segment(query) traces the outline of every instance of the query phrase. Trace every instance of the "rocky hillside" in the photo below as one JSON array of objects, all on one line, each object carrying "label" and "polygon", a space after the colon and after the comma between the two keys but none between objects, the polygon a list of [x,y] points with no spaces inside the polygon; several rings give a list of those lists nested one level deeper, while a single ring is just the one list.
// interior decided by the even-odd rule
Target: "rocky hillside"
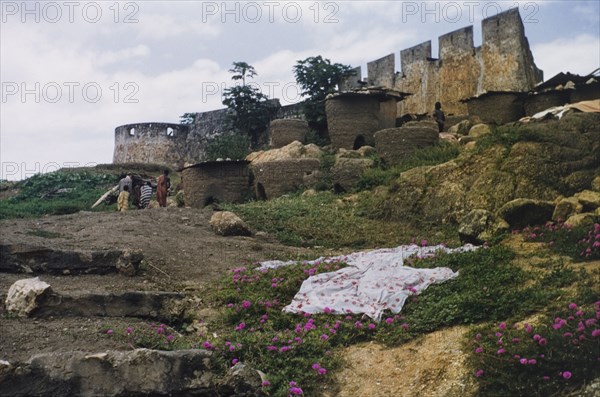
[{"label": "rocky hillside", "polygon": [[560,119],[522,125],[505,125],[466,144],[457,159],[435,166],[417,167],[403,173],[389,186],[376,192],[381,212],[396,220],[418,218],[458,225],[471,210],[480,209],[495,212],[509,201],[522,198],[549,201],[554,201],[561,196],[569,196],[592,187],[593,180],[600,175],[600,113],[571,113]]}]

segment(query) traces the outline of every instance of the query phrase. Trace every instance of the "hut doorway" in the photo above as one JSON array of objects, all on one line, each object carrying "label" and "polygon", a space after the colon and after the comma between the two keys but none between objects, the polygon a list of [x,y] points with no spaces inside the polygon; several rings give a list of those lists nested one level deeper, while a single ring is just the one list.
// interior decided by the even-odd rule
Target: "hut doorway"
[{"label": "hut doorway", "polygon": [[366,145],[365,139],[363,135],[358,135],[354,141],[353,148],[353,150],[356,150],[360,148],[361,147]]},{"label": "hut doorway", "polygon": [[261,200],[267,200],[266,192],[265,191],[264,187],[261,183],[257,183],[256,186],[256,194],[258,199]]}]

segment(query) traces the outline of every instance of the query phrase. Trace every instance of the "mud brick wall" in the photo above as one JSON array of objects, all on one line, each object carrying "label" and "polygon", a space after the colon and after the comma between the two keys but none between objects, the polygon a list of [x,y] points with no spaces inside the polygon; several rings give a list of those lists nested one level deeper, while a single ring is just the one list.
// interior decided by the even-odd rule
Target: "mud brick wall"
[{"label": "mud brick wall", "polygon": [[250,195],[250,182],[248,165],[246,161],[210,161],[185,168],[182,172],[182,179],[184,190],[185,205],[195,208],[201,208],[213,202],[221,202],[240,203]]},{"label": "mud brick wall", "polygon": [[257,199],[272,199],[290,193],[297,191],[300,187],[306,187],[306,181],[308,181],[313,173],[318,173],[320,169],[320,161],[317,159],[292,159],[288,160],[281,160],[251,164],[251,168],[254,178],[254,187]]}]

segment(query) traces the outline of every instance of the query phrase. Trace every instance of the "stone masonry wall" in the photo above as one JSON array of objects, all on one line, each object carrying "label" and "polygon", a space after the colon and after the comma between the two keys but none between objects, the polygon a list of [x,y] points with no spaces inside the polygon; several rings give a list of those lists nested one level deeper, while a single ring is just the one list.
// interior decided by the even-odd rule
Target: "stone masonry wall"
[{"label": "stone masonry wall", "polygon": [[[413,47],[400,51],[401,73],[395,73],[394,56],[393,54],[368,63],[368,83],[414,94],[398,103],[398,115],[432,113],[435,102],[440,101],[446,114],[467,114],[467,105],[459,100],[479,95],[489,91],[528,91],[543,79],[542,72],[535,65],[518,8],[514,8],[483,20],[482,25],[483,38],[481,47],[474,46],[472,25],[446,34],[439,37],[439,51],[438,58],[432,58],[431,41],[424,42]],[[341,86],[350,87],[362,76],[353,76]]]},{"label": "stone masonry wall", "polygon": [[173,167],[182,166],[188,150],[186,146],[189,133],[189,127],[185,125],[164,123],[138,123],[120,126],[115,129],[115,145],[113,159],[113,163],[126,163],[130,162],[145,163],[156,163],[169,165]]},{"label": "stone masonry wall", "polygon": [[[205,160],[205,153],[208,143],[217,136],[227,132],[225,125],[227,109],[219,109],[195,114],[195,122],[189,125],[164,123],[139,123],[120,126],[115,129],[115,144],[113,158],[113,163],[125,163],[130,162],[163,164],[179,170],[186,164],[195,164]],[[278,119],[301,118],[301,103],[292,105],[282,106],[274,118]],[[265,131],[265,136],[261,141],[268,142],[267,131]]]}]

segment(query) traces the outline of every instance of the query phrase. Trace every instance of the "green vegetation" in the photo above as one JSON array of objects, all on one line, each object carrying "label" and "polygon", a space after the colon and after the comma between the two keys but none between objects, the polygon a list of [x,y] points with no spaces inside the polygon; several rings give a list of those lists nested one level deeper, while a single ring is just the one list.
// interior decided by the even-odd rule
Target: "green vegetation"
[{"label": "green vegetation", "polygon": [[456,243],[457,235],[455,231],[449,231],[444,225],[420,225],[400,224],[383,220],[372,220],[359,215],[357,207],[351,200],[344,200],[330,192],[322,192],[314,196],[291,195],[267,201],[259,201],[238,205],[223,205],[225,209],[233,211],[243,218],[251,227],[271,233],[283,243],[298,246],[322,246],[330,248],[348,247],[359,248],[382,246],[393,246],[408,242],[415,238],[419,240],[430,237],[437,242]]},{"label": "green vegetation", "polygon": [[[14,188],[19,190],[18,194],[0,202],[0,219],[37,217],[45,215],[59,215],[72,213],[84,210],[90,210],[91,205],[109,188],[117,184],[117,179],[114,175],[83,170],[73,170],[69,171],[60,171],[44,174],[39,174],[15,184]],[[107,206],[102,204],[95,210],[106,210]]]},{"label": "green vegetation", "polygon": [[378,167],[366,170],[361,177],[358,184],[359,190],[367,190],[382,185],[391,185],[392,182],[399,177],[401,173],[413,168],[421,166],[431,166],[443,163],[451,160],[457,157],[459,153],[459,148],[453,144],[445,142],[441,142],[440,144],[435,146],[418,150],[410,156],[403,160],[400,164],[390,167]]},{"label": "green vegetation", "polygon": [[209,142],[206,148],[206,160],[228,159],[239,160],[244,159],[250,152],[250,140],[248,136],[243,134],[232,133],[230,134],[220,135]]},{"label": "green vegetation", "polygon": [[327,95],[337,91],[339,83],[346,77],[353,75],[352,66],[335,63],[333,65],[329,59],[324,59],[321,55],[314,57],[309,57],[303,60],[299,60],[293,68],[296,81],[302,90],[301,94],[307,97],[303,104],[303,112],[309,124],[321,137],[327,129],[327,123],[325,109],[325,99]]},{"label": "green vegetation", "polygon": [[600,224],[596,223],[595,225],[572,227],[563,223],[549,223],[544,226],[539,227],[525,228],[522,232],[527,240],[537,242],[544,242],[550,250],[556,253],[568,256],[574,260],[596,260],[600,259]]},{"label": "green vegetation", "polygon": [[259,143],[259,138],[261,134],[267,127],[269,122],[277,112],[279,105],[274,103],[256,87],[246,84],[246,78],[251,78],[257,75],[254,67],[244,62],[233,62],[233,68],[228,71],[233,74],[232,81],[242,80],[242,85],[238,85],[225,89],[223,95],[223,104],[230,110],[226,119],[229,129],[238,134],[242,134],[249,137],[253,147],[257,147]]},{"label": "green vegetation", "polygon": [[[166,349],[200,346],[215,352],[216,364],[226,368],[240,361],[264,372],[268,380],[264,384],[265,391],[276,396],[286,396],[292,386],[301,388],[305,395],[317,395],[322,386],[332,381],[331,372],[345,365],[339,349],[359,342],[373,341],[390,346],[395,346],[434,331],[458,324],[474,324],[473,333],[464,342],[469,353],[469,364],[479,383],[481,395],[490,396],[523,395],[546,396],[570,390],[599,375],[595,362],[600,331],[592,310],[594,299],[598,297],[598,273],[593,276],[558,265],[526,271],[515,264],[516,254],[506,247],[497,246],[466,253],[444,254],[425,259],[411,258],[407,264],[419,268],[446,266],[459,272],[459,277],[438,285],[431,286],[419,295],[409,298],[400,314],[385,313],[381,322],[377,323],[360,315],[340,314],[331,311],[322,314],[284,313],[281,309],[290,302],[304,280],[309,276],[343,268],[346,263],[318,261],[312,264],[300,263],[275,269],[253,269],[242,267],[233,270],[204,294],[203,298],[219,311],[220,315],[208,324],[208,333],[182,335],[164,325],[152,325],[143,330],[104,328],[101,333],[122,338],[133,346]],[[507,322],[514,323],[521,322],[541,313],[540,326],[506,326]],[[575,298],[585,308],[580,314],[571,303],[568,314],[562,311]],[[522,364],[521,358],[527,358],[527,364]]]}]

